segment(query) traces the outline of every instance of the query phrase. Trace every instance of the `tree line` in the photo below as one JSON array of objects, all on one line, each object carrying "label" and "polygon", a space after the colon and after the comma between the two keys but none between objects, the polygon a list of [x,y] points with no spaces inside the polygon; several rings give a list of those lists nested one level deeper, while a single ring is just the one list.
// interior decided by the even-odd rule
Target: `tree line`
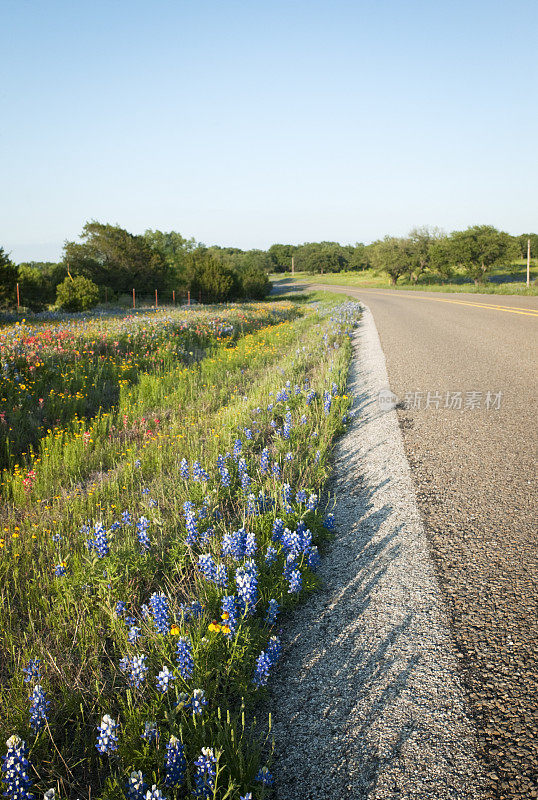
[{"label": "tree line", "polygon": [[72,310],[86,308],[106,300],[113,303],[134,289],[137,295],[152,295],[156,289],[165,301],[170,300],[173,292],[207,302],[220,302],[238,299],[262,299],[270,289],[269,273],[295,271],[322,273],[373,268],[385,272],[394,285],[401,276],[415,283],[426,280],[449,281],[457,270],[474,283],[483,283],[494,268],[508,265],[527,255],[527,240],[531,238],[531,258],[538,258],[538,234],[511,235],[488,225],[480,225],[447,234],[436,228],[416,227],[405,237],[386,236],[369,244],[342,245],[333,241],[311,242],[299,245],[274,244],[266,250],[203,245],[174,231],[147,230],[141,235],[132,234],[120,226],[91,221],[85,224],[78,241],[65,241],[62,261],[58,263],[40,262],[15,264],[0,246],[0,306],[13,306],[16,302],[16,287],[18,283],[22,306],[37,310],[54,304]]}]

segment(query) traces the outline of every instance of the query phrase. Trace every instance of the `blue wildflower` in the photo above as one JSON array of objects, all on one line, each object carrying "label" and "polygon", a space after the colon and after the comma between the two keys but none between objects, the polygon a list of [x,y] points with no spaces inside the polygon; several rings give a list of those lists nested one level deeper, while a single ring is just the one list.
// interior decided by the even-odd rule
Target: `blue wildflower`
[{"label": "blue wildflower", "polygon": [[140,627],[136,625],[131,625],[128,629],[127,636],[129,643],[133,644],[137,642],[140,637],[141,631]]},{"label": "blue wildflower", "polygon": [[195,773],[194,778],[195,784],[194,793],[195,797],[204,799],[212,797],[214,791],[216,771],[215,769],[216,761],[213,749],[209,748],[203,748],[200,756],[195,762]]},{"label": "blue wildflower", "polygon": [[319,448],[317,451],[316,449],[315,460],[314,458],[315,463],[319,463],[321,455]]},{"label": "blue wildflower", "polygon": [[266,446],[262,451],[260,461],[260,470],[262,475],[266,474],[269,468],[269,452]]},{"label": "blue wildflower", "polygon": [[300,419],[300,424],[302,425],[306,425],[308,421],[307,418],[307,416],[303,414]]},{"label": "blue wildflower", "polygon": [[102,524],[98,523],[95,525],[94,546],[97,553],[99,559],[106,557],[109,553],[109,545],[106,530]]},{"label": "blue wildflower", "polygon": [[330,513],[328,513],[323,523],[324,527],[328,530],[330,531],[334,531],[335,529],[335,519],[334,514]]},{"label": "blue wildflower", "polygon": [[130,662],[130,670],[129,681],[132,687],[139,688],[144,681],[148,671],[148,668],[146,664],[147,656],[143,654],[139,656],[133,656]]},{"label": "blue wildflower", "polygon": [[154,592],[151,597],[149,603],[152,613],[155,627],[158,633],[162,635],[168,634],[170,629],[169,616],[169,607],[167,597],[162,593],[158,593]]},{"label": "blue wildflower", "polygon": [[117,726],[117,722],[108,715],[104,715],[98,728],[98,737],[96,747],[100,753],[105,754],[111,753],[116,751],[118,738],[116,734]]},{"label": "blue wildflower", "polygon": [[258,687],[266,686],[268,681],[270,669],[272,665],[269,657],[265,651],[262,651],[256,661],[256,667],[253,679],[253,683]]},{"label": "blue wildflower", "polygon": [[116,602],[115,612],[117,616],[122,616],[126,608],[126,602],[121,600]]},{"label": "blue wildflower", "polygon": [[220,472],[221,482],[223,486],[228,487],[230,486],[230,473],[228,469],[226,467],[222,466],[219,471]]},{"label": "blue wildflower", "polygon": [[27,755],[28,751],[25,742],[21,740],[19,736],[13,735],[7,741],[7,753],[3,758],[2,771],[4,775],[3,779],[6,789],[4,796],[11,800],[29,800],[34,797],[30,790],[32,787],[32,781],[29,774],[29,763],[27,759]]},{"label": "blue wildflower", "polygon": [[275,461],[272,466],[272,468],[273,476],[278,479],[280,476],[281,469],[279,464]]},{"label": "blue wildflower", "polygon": [[256,604],[258,597],[258,591],[257,584],[258,572],[254,561],[251,560],[246,562],[243,566],[236,569],[235,578],[240,604],[244,610],[254,614]]},{"label": "blue wildflower", "polygon": [[184,457],[180,463],[180,474],[183,479],[188,480],[189,478],[189,466],[187,461]]},{"label": "blue wildflower", "polygon": [[207,703],[203,689],[194,689],[192,697],[189,703],[189,706],[192,710],[194,714],[201,715]]},{"label": "blue wildflower", "polygon": [[285,461],[287,462],[291,462],[293,459],[293,453],[290,451],[288,451],[285,455]]},{"label": "blue wildflower", "polygon": [[66,571],[65,565],[63,562],[55,566],[55,570],[54,570],[56,578],[57,577],[61,577],[65,575]]},{"label": "blue wildflower", "polygon": [[278,603],[276,599],[270,599],[269,602],[265,620],[266,623],[271,626],[275,624],[280,608]]},{"label": "blue wildflower", "polygon": [[285,527],[284,522],[281,518],[276,518],[273,523],[272,537],[273,541],[279,542],[281,540]]},{"label": "blue wildflower", "polygon": [[198,564],[199,568],[206,580],[213,581],[215,577],[216,571],[216,566],[213,557],[208,553],[199,555]]},{"label": "blue wildflower", "polygon": [[34,679],[40,680],[41,675],[40,666],[41,662],[40,659],[30,659],[27,665],[22,670],[25,675],[24,682],[27,683]]},{"label": "blue wildflower", "polygon": [[42,687],[38,683],[34,688],[30,696],[31,703],[30,710],[30,725],[35,733],[37,733],[44,727],[47,720],[47,710],[50,703],[46,699],[45,693]]},{"label": "blue wildflower", "polygon": [[194,668],[194,661],[192,655],[192,645],[190,641],[183,637],[179,637],[176,650],[176,660],[178,664],[181,677],[186,681],[191,678]]},{"label": "blue wildflower", "polygon": [[243,472],[241,475],[241,483],[243,491],[247,491],[249,488],[251,484],[251,479],[247,472]]},{"label": "blue wildflower", "polygon": [[289,584],[288,593],[299,593],[302,588],[302,578],[301,574],[299,570],[293,570],[290,575],[289,580]]},{"label": "blue wildflower", "polygon": [[251,557],[255,555],[257,548],[256,538],[254,532],[251,531],[246,534],[245,543],[245,554],[247,557]]},{"label": "blue wildflower", "polygon": [[155,721],[146,721],[144,726],[144,730],[141,735],[142,738],[150,744],[156,741],[159,735],[157,726]]},{"label": "blue wildflower", "polygon": [[185,780],[187,764],[184,752],[184,747],[178,738],[172,735],[166,748],[165,775],[164,784],[169,787],[181,785]]},{"label": "blue wildflower", "polygon": [[145,800],[147,787],[143,775],[141,771],[132,771],[126,784],[126,796],[127,800]]},{"label": "blue wildflower", "polygon": [[315,511],[317,507],[318,503],[318,496],[315,494],[311,494],[308,500],[307,509],[310,511]]},{"label": "blue wildflower", "polygon": [[166,800],[162,793],[154,783],[151,788],[147,790],[145,796],[145,800]]},{"label": "blue wildflower", "polygon": [[228,578],[227,569],[225,564],[217,564],[216,566],[214,580],[215,585],[225,589],[228,583]]},{"label": "blue wildflower", "polygon": [[252,434],[252,430],[248,428],[244,428],[244,433],[247,440],[252,440],[253,436]]},{"label": "blue wildflower", "polygon": [[193,465],[192,470],[192,476],[194,481],[199,481],[200,479],[202,470],[200,462],[196,460]]},{"label": "blue wildflower", "polygon": [[276,548],[271,545],[268,545],[265,557],[265,562],[267,566],[271,566],[276,559],[278,554]]},{"label": "blue wildflower", "polygon": [[238,622],[237,605],[237,599],[234,595],[222,597],[221,606],[222,617],[226,625],[230,628],[230,633],[225,635],[231,640],[236,631]]},{"label": "blue wildflower", "polygon": [[172,673],[167,666],[163,666],[162,670],[158,674],[156,679],[159,692],[166,693],[171,686],[172,681],[175,680],[175,676]]},{"label": "blue wildflower", "polygon": [[126,510],[122,512],[122,521],[123,525],[127,525],[131,524],[132,520],[131,513],[127,510]]},{"label": "blue wildflower", "polygon": [[325,397],[324,404],[324,412],[327,416],[330,413],[331,409],[332,400],[330,395]]},{"label": "blue wildflower", "polygon": [[282,495],[284,500],[289,503],[292,499],[292,490],[290,484],[286,483],[282,485]]},{"label": "blue wildflower", "polygon": [[259,771],[255,779],[259,782],[264,786],[269,786],[273,784],[274,779],[268,768],[265,766],[259,769]]},{"label": "blue wildflower", "polygon": [[297,502],[304,503],[307,501],[307,494],[305,490],[298,490],[296,494],[296,498]]},{"label": "blue wildflower", "polygon": [[281,642],[279,638],[275,636],[271,636],[269,640],[268,645],[266,650],[266,654],[269,659],[272,666],[277,663],[281,656],[282,649]]},{"label": "blue wildflower", "polygon": [[319,565],[321,561],[317,546],[311,546],[305,551],[307,555],[307,561],[309,568],[315,571]]},{"label": "blue wildflower", "polygon": [[189,546],[193,546],[196,544],[198,537],[198,526],[195,515],[191,512],[187,512],[185,521],[187,534],[186,537],[186,544]]},{"label": "blue wildflower", "polygon": [[151,543],[147,532],[150,524],[150,522],[145,516],[141,516],[139,521],[136,524],[137,535],[138,539],[141,549],[142,553],[146,552],[151,548]]},{"label": "blue wildflower", "polygon": [[316,397],[316,391],[312,390],[308,392],[306,399],[307,405],[309,405],[313,402]]}]

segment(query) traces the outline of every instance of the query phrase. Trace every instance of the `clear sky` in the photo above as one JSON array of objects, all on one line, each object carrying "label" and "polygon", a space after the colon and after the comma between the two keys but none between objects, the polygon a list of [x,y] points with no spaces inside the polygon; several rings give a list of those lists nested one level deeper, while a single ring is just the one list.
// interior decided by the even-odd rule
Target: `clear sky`
[{"label": "clear sky", "polygon": [[415,224],[432,224],[448,230],[486,222],[514,233],[538,230],[538,1],[530,0],[241,0],[0,0],[1,57],[0,62],[0,242],[15,261],[57,259],[64,240],[76,238],[87,219],[120,224],[136,234],[147,228],[172,229],[209,244],[264,248],[273,243],[327,240],[368,242],[387,233],[403,235]]}]

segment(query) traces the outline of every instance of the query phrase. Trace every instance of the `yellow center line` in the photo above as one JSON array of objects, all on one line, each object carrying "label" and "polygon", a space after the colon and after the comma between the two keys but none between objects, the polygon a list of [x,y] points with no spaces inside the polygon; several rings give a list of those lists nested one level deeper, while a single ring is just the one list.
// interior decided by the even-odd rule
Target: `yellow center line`
[{"label": "yellow center line", "polygon": [[[537,317],[538,315],[538,309],[523,309],[520,307],[511,307],[482,303],[475,303],[467,301],[447,299],[448,298],[424,297],[414,295],[410,292],[404,295],[400,294],[396,295],[399,297],[405,296],[406,298],[428,301],[432,301],[449,303],[500,311]],[[368,292],[373,294],[394,296],[393,291],[377,291],[369,289],[360,289],[355,286],[355,291],[362,292]]]}]

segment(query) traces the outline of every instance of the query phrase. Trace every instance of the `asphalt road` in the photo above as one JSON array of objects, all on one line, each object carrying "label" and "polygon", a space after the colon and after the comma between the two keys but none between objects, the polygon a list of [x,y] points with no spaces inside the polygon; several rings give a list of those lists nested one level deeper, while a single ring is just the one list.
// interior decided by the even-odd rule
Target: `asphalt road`
[{"label": "asphalt road", "polygon": [[359,290],[317,285],[330,291],[341,291],[358,298],[371,308],[384,351],[391,389],[403,403],[398,414],[406,451],[416,484],[419,506],[449,613],[471,711],[477,725],[481,752],[489,772],[491,797],[504,798],[538,798],[538,558],[537,511],[538,393],[537,389],[538,297],[463,295],[389,290]]}]

